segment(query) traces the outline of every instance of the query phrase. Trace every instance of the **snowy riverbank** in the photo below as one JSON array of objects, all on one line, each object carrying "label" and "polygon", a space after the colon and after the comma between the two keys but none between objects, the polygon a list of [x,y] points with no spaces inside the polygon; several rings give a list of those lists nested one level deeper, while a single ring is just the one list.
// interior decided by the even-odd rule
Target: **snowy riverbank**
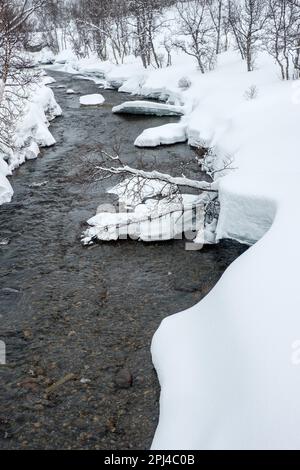
[{"label": "snowy riverbank", "polygon": [[13,171],[27,160],[35,158],[39,155],[39,147],[44,147],[54,145],[55,141],[49,129],[50,121],[62,113],[60,106],[56,102],[53,91],[45,85],[49,82],[48,77],[42,77],[40,83],[33,86],[30,91],[30,96],[17,126],[14,138],[15,151],[7,150],[0,151],[0,204],[9,202],[13,196],[13,189],[7,177],[11,175]]},{"label": "snowy riverbank", "polygon": [[[300,253],[295,242],[295,234],[299,231],[298,215],[300,160],[298,155],[300,140],[298,129],[300,115],[299,82],[282,82],[271,59],[262,53],[258,58],[255,71],[249,73],[234,51],[220,56],[218,65],[214,71],[203,75],[196,70],[193,62],[179,54],[171,68],[144,72],[136,60],[119,67],[92,61],[69,60],[61,67],[66,71],[83,74],[95,74],[109,86],[119,87],[119,90],[162,99],[176,105],[185,105],[185,115],[182,119],[187,130],[188,141],[209,147],[215,155],[214,165],[217,170],[225,158],[231,160],[234,171],[218,181],[221,210],[217,231],[217,238],[231,238],[250,244],[260,241],[230,267],[210,294],[195,307],[164,320],[153,340],[152,353],[162,388],[160,421],[153,445],[153,449],[276,449],[299,448],[298,425],[300,418],[299,404],[300,374],[297,357],[300,342],[299,291],[297,284],[297,266],[300,260]],[[180,80],[186,76],[191,84],[186,90],[179,87]]]}]

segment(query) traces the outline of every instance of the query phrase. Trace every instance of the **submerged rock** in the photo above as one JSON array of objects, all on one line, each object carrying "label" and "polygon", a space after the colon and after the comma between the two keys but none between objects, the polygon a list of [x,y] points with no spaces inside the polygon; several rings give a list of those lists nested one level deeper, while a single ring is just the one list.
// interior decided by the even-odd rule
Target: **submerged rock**
[{"label": "submerged rock", "polygon": [[48,181],[44,181],[40,182],[35,182],[29,185],[31,186],[28,187],[33,188],[39,188],[47,185],[48,183]]},{"label": "submerged rock", "polygon": [[126,368],[122,368],[116,375],[115,380],[115,384],[118,388],[122,389],[126,389],[131,387],[133,384],[133,378],[131,372]]},{"label": "submerged rock", "polygon": [[147,101],[132,101],[130,102],[125,102],[113,108],[111,112],[116,113],[132,114],[145,115],[168,116],[181,116],[185,113],[182,106],[178,106],[160,103],[151,102]]},{"label": "submerged rock", "polygon": [[6,287],[8,288],[2,288],[0,292],[4,294],[8,294],[6,295],[13,294],[19,294],[20,292],[19,290],[12,288],[10,288]]}]

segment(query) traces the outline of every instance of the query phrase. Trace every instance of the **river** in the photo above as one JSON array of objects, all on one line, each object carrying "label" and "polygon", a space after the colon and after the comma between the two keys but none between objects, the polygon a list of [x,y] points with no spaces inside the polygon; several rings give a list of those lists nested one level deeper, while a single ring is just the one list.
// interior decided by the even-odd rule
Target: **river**
[{"label": "river", "polygon": [[66,87],[84,94],[100,92],[93,82],[58,72],[50,72],[58,80],[54,87],[64,84],[65,88],[54,88],[56,98],[63,110],[63,116],[52,122],[51,131],[58,143],[51,148],[43,149],[40,158],[27,163],[15,171],[11,180],[15,193],[12,203],[0,206],[0,238],[9,238],[10,244],[0,247],[0,339],[5,341],[7,349],[7,366],[0,366],[0,449],[149,449],[157,423],[159,410],[159,385],[151,361],[150,346],[152,336],[164,317],[190,307],[204,297],[216,283],[228,265],[244,251],[245,247],[232,241],[224,241],[218,245],[205,247],[202,251],[185,251],[184,241],[145,244],[131,241],[104,243],[86,248],[81,245],[80,238],[86,220],[94,215],[99,204],[111,199],[104,193],[109,181],[94,183],[90,181],[87,163],[98,159],[101,148],[111,149],[114,144],[120,144],[120,152],[127,162],[172,173],[181,166],[187,176],[195,176],[198,170],[193,161],[193,151],[185,144],[142,151],[134,148],[133,141],[146,128],[177,120],[170,118],[116,116],[111,113],[111,107],[133,98],[108,90],[101,91],[107,102],[101,107],[79,107],[79,94],[66,95]]}]

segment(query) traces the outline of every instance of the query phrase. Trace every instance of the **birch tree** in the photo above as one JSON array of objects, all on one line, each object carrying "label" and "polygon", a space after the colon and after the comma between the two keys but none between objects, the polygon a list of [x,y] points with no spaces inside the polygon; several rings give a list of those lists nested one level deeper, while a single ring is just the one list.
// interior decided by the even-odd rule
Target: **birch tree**
[{"label": "birch tree", "polygon": [[[199,69],[203,74],[214,66],[216,51],[216,28],[212,20],[212,4],[206,0],[200,0],[186,1],[180,0],[176,5],[179,18],[179,22],[178,35],[174,42],[174,45],[188,55],[196,59]],[[219,44],[217,49],[219,52]]]},{"label": "birch tree", "polygon": [[228,0],[228,6],[227,4],[229,20],[239,50],[243,59],[245,59],[247,64],[247,69],[249,72],[253,71],[256,53],[261,43],[263,31],[267,20],[267,0]]},{"label": "birch tree", "polygon": [[268,0],[268,21],[264,41],[267,50],[274,58],[280,69],[282,80],[288,80],[291,78],[299,78],[300,72],[300,2],[292,0]]}]

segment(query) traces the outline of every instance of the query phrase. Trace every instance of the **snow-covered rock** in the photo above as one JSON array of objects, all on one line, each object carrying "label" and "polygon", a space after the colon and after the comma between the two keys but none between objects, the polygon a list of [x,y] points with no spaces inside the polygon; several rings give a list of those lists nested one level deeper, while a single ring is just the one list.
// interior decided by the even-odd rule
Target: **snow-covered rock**
[{"label": "snow-covered rock", "polygon": [[84,106],[94,106],[101,105],[105,102],[105,98],[100,94],[90,94],[92,95],[87,95],[80,97],[80,104]]},{"label": "snow-covered rock", "polygon": [[171,123],[165,125],[145,130],[135,141],[134,145],[138,147],[155,147],[161,145],[168,145],[187,141],[187,128],[186,124],[182,123]]},{"label": "snow-covered rock", "polygon": [[49,85],[54,83],[57,81],[54,78],[46,75],[44,75],[42,79],[44,85]]},{"label": "snow-covered rock", "polygon": [[146,101],[128,101],[130,102],[125,102],[113,108],[112,112],[117,114],[132,114],[145,115],[168,116],[182,116],[184,113],[183,107],[165,104]]},{"label": "snow-covered rock", "polygon": [[75,91],[72,89],[67,89],[66,92],[68,94],[75,94]]}]

